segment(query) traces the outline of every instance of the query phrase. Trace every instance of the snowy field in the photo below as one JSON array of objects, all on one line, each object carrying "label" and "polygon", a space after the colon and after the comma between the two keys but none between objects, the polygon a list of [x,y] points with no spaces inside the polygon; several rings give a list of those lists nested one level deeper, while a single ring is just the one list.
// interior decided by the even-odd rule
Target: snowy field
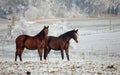
[{"label": "snowy field", "polygon": [[[31,75],[120,75],[120,26],[120,19],[118,18],[116,19],[112,19],[111,22],[111,26],[110,24],[110,20],[108,19],[91,19],[85,20],[69,21],[65,20],[60,21],[38,22],[31,22],[22,20],[14,24],[16,25],[12,27],[11,34],[10,33],[10,28],[7,26],[11,23],[1,22],[0,23],[0,71],[0,75],[27,75],[26,72],[31,72]],[[32,51],[25,49],[22,56],[23,60],[21,63],[19,60],[16,62],[14,61],[15,49],[15,39],[18,35],[23,34],[27,34],[32,36],[40,32],[44,25],[49,25],[49,35],[58,36],[63,33],[73,29],[79,29],[78,31],[78,35],[79,43],[77,43],[73,40],[70,41],[69,53],[70,57],[70,61],[67,61],[66,56],[64,53],[65,59],[61,61],[61,56],[60,52],[51,51],[48,57],[48,60],[39,61],[39,58],[37,50],[36,51]]]}]

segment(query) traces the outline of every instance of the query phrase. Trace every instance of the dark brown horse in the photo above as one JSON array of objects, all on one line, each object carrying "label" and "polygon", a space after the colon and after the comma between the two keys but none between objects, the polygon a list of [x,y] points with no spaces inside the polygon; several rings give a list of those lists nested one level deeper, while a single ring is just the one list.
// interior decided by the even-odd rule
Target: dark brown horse
[{"label": "dark brown horse", "polygon": [[64,59],[64,55],[63,51],[65,50],[68,62],[69,60],[69,52],[68,54],[69,50],[68,47],[69,49],[69,43],[70,39],[74,39],[78,44],[77,35],[78,29],[76,30],[72,30],[65,33],[57,37],[53,36],[48,36],[46,39],[44,51],[44,58],[46,61],[46,58],[51,49],[58,51],[60,50],[61,52],[62,59]]},{"label": "dark brown horse", "polygon": [[16,48],[15,57],[15,61],[17,61],[17,54],[19,57],[21,62],[22,60],[22,55],[24,48],[26,48],[30,50],[34,50],[38,49],[39,57],[40,55],[40,60],[42,60],[42,52],[45,45],[45,39],[48,35],[48,30],[49,26],[46,27],[45,25],[41,32],[34,36],[25,35],[21,35],[16,38]]}]

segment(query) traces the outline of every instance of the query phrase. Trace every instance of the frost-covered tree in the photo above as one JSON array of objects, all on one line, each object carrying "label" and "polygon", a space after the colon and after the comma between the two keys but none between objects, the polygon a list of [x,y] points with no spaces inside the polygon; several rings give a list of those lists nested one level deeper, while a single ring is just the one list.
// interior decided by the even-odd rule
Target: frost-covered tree
[{"label": "frost-covered tree", "polygon": [[14,12],[15,12],[23,15],[20,16],[27,17],[29,19],[28,17],[35,18],[33,19],[37,18],[35,19],[42,18],[64,18],[77,17],[81,17],[81,14],[85,14],[91,16],[101,16],[108,15],[112,13],[113,14],[118,15],[118,14],[120,10],[119,8],[120,0],[1,0],[0,3],[0,7],[1,5],[4,9],[4,11],[8,14],[6,15],[10,14]]}]

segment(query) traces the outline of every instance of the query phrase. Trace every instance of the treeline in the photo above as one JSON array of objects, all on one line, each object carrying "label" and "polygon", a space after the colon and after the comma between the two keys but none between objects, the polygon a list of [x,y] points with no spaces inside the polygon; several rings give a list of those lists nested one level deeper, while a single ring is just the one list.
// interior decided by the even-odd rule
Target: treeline
[{"label": "treeline", "polygon": [[0,18],[8,18],[8,15],[10,15],[14,13],[19,14],[21,15],[19,16],[26,16],[24,15],[29,14],[32,12],[28,12],[26,13],[27,10],[32,9],[34,8],[30,8],[29,5],[35,8],[34,13],[37,11],[38,13],[38,17],[43,17],[48,18],[52,16],[57,17],[62,17],[60,18],[66,17],[70,17],[68,16],[75,17],[80,17],[80,14],[85,14],[89,16],[97,16],[95,17],[100,16],[111,15],[111,14],[116,16],[120,15],[120,0],[1,0],[0,3]]},{"label": "treeline", "polygon": [[111,8],[109,7],[107,11],[108,14],[117,15],[119,15],[120,13],[120,4],[118,4],[117,7],[112,6]]}]

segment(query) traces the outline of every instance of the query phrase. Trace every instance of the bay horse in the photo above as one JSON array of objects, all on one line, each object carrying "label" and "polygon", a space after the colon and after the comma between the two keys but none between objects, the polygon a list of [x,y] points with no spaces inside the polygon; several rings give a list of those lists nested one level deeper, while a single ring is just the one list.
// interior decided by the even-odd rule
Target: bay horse
[{"label": "bay horse", "polygon": [[64,59],[64,55],[63,51],[65,50],[65,51],[67,58],[68,62],[69,60],[69,42],[72,38],[73,39],[77,42],[75,43],[78,43],[78,39],[77,34],[78,30],[79,29],[75,30],[76,29],[69,31],[57,37],[53,36],[49,36],[46,38],[44,50],[44,58],[46,61],[46,58],[51,49],[58,51],[62,51],[61,52],[62,61]]},{"label": "bay horse", "polygon": [[17,61],[17,57],[18,55],[21,62],[22,60],[22,54],[24,50],[24,48],[26,48],[30,50],[34,50],[38,49],[39,57],[40,55],[40,60],[42,60],[42,52],[45,45],[45,39],[48,35],[48,30],[49,26],[43,26],[45,27],[41,30],[42,31],[38,33],[38,34],[34,36],[24,35],[24,34],[17,37],[15,41],[16,43],[16,48],[15,57],[15,61]]}]

